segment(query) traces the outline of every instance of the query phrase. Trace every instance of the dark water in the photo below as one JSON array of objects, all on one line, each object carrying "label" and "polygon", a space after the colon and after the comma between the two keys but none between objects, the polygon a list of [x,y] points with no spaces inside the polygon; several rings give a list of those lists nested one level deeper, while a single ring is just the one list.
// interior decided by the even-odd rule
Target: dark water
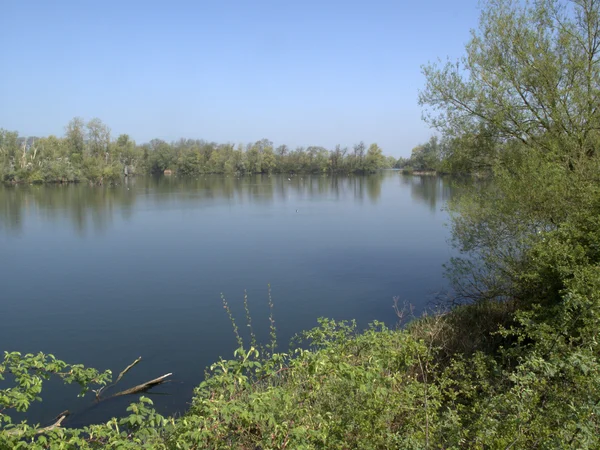
[{"label": "dark water", "polygon": [[[0,350],[53,353],[60,359],[118,372],[140,355],[144,360],[127,375],[120,385],[122,389],[172,371],[175,382],[155,388],[152,398],[161,414],[183,412],[195,386],[202,380],[205,367],[221,356],[230,357],[236,343],[219,295],[224,292],[243,328],[243,294],[246,289],[257,334],[266,342],[268,335],[267,285],[271,283],[279,342],[284,348],[293,334],[316,325],[316,318],[356,319],[362,328],[375,319],[396,324],[391,302],[395,295],[421,309],[446,285],[442,277],[442,264],[449,259],[447,216],[441,209],[452,193],[451,182],[439,178],[411,176],[391,172],[365,177],[287,176],[172,178],[139,178],[117,187],[94,188],[85,185],[0,187]],[[68,426],[104,419],[123,411],[132,398],[112,400],[89,409],[91,398],[75,399],[76,389],[50,385],[43,393],[44,402],[33,407],[28,418],[45,423],[65,408],[76,412]]]}]

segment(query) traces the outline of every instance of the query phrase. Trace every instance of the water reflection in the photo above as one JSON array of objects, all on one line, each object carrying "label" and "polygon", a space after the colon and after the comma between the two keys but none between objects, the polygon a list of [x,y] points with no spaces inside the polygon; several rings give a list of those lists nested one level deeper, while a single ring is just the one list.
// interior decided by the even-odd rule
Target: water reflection
[{"label": "water reflection", "polygon": [[[394,295],[415,306],[417,315],[434,293],[444,289],[442,265],[450,256],[447,245],[446,215],[438,210],[454,189],[449,179],[411,177],[391,170],[371,176],[334,177],[330,176],[203,176],[196,179],[171,177],[129,179],[118,187],[92,187],[85,185],[0,187],[0,271],[2,278],[0,350],[45,351],[67,361],[118,371],[142,354],[144,367],[127,375],[132,385],[167,372],[175,373],[178,382],[165,387],[170,396],[155,397],[155,405],[163,415],[184,411],[207,365],[232,354],[236,344],[219,296],[225,293],[243,323],[243,292],[249,293],[252,314],[259,339],[268,338],[267,284],[272,287],[279,341],[283,347],[294,334],[316,325],[316,318],[357,319],[361,329],[374,319],[396,324],[391,306]],[[31,421],[47,423],[61,410],[79,411],[72,397],[50,387],[43,394],[44,401],[29,411]],[[79,419],[84,423],[107,420],[125,410],[118,402],[108,402]]]},{"label": "water reflection", "polygon": [[19,186],[0,188],[0,228],[6,229],[10,234],[19,234],[26,224],[24,218],[33,213],[42,217],[44,221],[57,222],[68,218],[77,232],[82,235],[90,228],[97,232],[103,232],[112,222],[115,211],[119,211],[123,218],[127,219],[130,215],[135,201],[135,194],[126,188],[95,188],[84,185],[49,185],[47,186]]},{"label": "water reflection", "polygon": [[410,187],[412,198],[429,206],[433,212],[445,205],[448,200],[456,194],[460,180],[446,177],[441,177],[429,175],[401,175],[400,180],[401,184]]},{"label": "water reflection", "polygon": [[380,200],[384,180],[399,179],[402,186],[409,187],[412,199],[429,206],[432,211],[440,208],[455,192],[454,180],[432,176],[409,176],[390,171],[367,176],[353,176],[349,177],[302,175],[292,177],[277,175],[259,175],[243,177],[212,175],[206,175],[195,178],[162,177],[127,178],[121,186],[91,187],[85,184],[33,186],[25,185],[0,187],[0,228],[11,235],[19,235],[27,224],[25,218],[35,213],[52,222],[68,220],[80,236],[90,232],[103,234],[117,216],[129,221],[142,201],[154,206],[194,204],[198,206],[229,202],[233,204],[272,204],[278,202],[284,203],[294,199],[331,199],[375,204]]}]

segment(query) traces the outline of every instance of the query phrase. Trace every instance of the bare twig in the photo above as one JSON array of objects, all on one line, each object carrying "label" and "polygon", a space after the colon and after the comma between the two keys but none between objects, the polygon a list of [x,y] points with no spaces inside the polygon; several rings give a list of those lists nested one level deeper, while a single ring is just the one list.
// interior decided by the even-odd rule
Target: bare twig
[{"label": "bare twig", "polygon": [[121,372],[120,373],[115,382],[96,391],[95,390],[96,396],[96,400],[100,400],[100,395],[104,392],[113,387],[119,382],[126,373],[141,361],[142,357],[140,355],[134,362],[129,365]]},{"label": "bare twig", "polygon": [[117,379],[113,385],[116,385],[128,371],[141,361],[141,356],[140,356],[132,363],[123,370],[119,375]]}]

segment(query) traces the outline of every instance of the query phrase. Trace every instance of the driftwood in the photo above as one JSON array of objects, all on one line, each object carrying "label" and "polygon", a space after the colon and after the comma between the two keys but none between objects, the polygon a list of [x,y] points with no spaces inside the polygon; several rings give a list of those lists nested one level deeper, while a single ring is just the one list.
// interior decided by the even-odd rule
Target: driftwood
[{"label": "driftwood", "polygon": [[96,392],[96,398],[97,402],[120,396],[130,395],[146,391],[155,386],[164,383],[168,377],[173,373],[169,373],[136,386],[119,392],[108,397],[102,398],[101,394],[114,386],[122,379],[125,374],[141,361],[141,356],[129,365],[120,373],[115,382],[101,389]]},{"label": "driftwood", "polygon": [[110,398],[127,395],[130,395],[146,391],[151,388],[157,385],[164,383],[168,377],[172,375],[172,373],[168,373],[159,377],[126,390],[117,393],[111,396]]},{"label": "driftwood", "polygon": [[58,415],[53,419],[55,422],[61,420],[61,418],[65,418],[71,414],[69,410],[66,410],[64,411]]},{"label": "driftwood", "polygon": [[127,372],[140,362],[142,358],[138,357],[134,362],[129,365],[120,373],[115,382],[96,391],[96,401],[98,402],[112,398],[126,395],[130,395],[146,391],[155,386],[166,382],[168,377],[172,375],[172,372],[136,386],[119,392],[108,397],[102,397],[101,394],[104,393],[117,384]]},{"label": "driftwood", "polygon": [[115,382],[95,391],[96,395],[96,403],[116,397],[121,397],[124,395],[129,395],[136,394],[140,392],[144,392],[153,387],[168,381],[167,378],[174,374],[168,373],[162,376],[130,388],[107,397],[102,397],[103,394],[118,383],[124,375],[128,372],[137,364],[142,360],[141,356],[130,364],[120,373]]},{"label": "driftwood", "polygon": [[[55,422],[51,425],[36,430],[36,434],[42,434],[53,430],[56,428],[60,427],[62,423],[65,419],[71,413],[67,410],[55,417]],[[23,430],[8,430],[7,432],[9,435],[18,436],[23,434]]]},{"label": "driftwood", "polygon": [[[101,397],[101,394],[113,387],[122,379],[125,374],[141,361],[142,357],[138,357],[134,362],[129,365],[120,373],[115,382],[96,391],[94,391],[96,395],[96,403],[112,398],[140,393],[148,390],[153,387],[168,381],[167,378],[173,374],[171,373],[166,374],[128,389],[126,389],[108,397]],[[54,423],[46,427],[36,430],[36,434],[40,434],[48,432],[60,427],[62,423],[70,413],[67,409],[54,418]],[[20,431],[15,430],[13,431],[9,431],[9,434],[18,435],[23,433]]]},{"label": "driftwood", "polygon": [[58,420],[56,420],[56,422],[51,425],[37,430],[35,434],[41,434],[55,429],[56,428],[60,427],[61,424],[64,420],[69,414],[69,411],[65,411],[65,412],[58,416]]}]

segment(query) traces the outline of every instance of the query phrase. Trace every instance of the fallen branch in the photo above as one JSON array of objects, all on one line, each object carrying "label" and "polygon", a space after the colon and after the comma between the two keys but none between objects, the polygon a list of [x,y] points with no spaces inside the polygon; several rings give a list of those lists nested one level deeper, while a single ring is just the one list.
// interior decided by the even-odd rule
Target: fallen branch
[{"label": "fallen branch", "polygon": [[159,385],[169,380],[166,379],[172,375],[172,373],[169,373],[159,377],[126,390],[117,393],[110,397],[111,398],[120,396],[136,394],[137,393],[144,392],[149,389],[157,385]]},{"label": "fallen branch", "polygon": [[134,362],[129,365],[121,372],[120,373],[115,382],[107,386],[103,387],[97,391],[95,391],[96,396],[96,400],[100,401],[100,398],[101,394],[117,384],[128,371],[140,362],[142,358],[140,355]]},{"label": "fallen branch", "polygon": [[140,356],[132,363],[123,370],[119,375],[117,379],[112,385],[113,386],[117,384],[128,371],[141,361],[141,356]]},{"label": "fallen branch", "polygon": [[69,414],[69,411],[64,411],[66,412],[61,415],[60,415],[58,419],[55,423],[51,425],[37,430],[35,434],[41,434],[52,430],[59,427],[64,420]]},{"label": "fallen branch", "polygon": [[65,410],[56,416],[53,420],[56,421],[60,420],[62,418],[69,416],[71,414],[69,410]]},{"label": "fallen branch", "polygon": [[[139,357],[122,371],[117,378],[114,383],[103,387],[95,392],[96,396],[96,403],[101,402],[108,399],[127,395],[131,395],[147,391],[153,387],[169,381],[171,381],[166,379],[172,375],[172,372],[159,377],[133,387],[119,392],[109,397],[101,397],[101,395],[121,381],[125,374],[141,361],[142,357]],[[36,435],[42,434],[53,430],[60,427],[63,422],[70,413],[67,409],[54,418],[54,423],[48,426],[35,430]],[[21,429],[14,429],[12,430],[7,430],[8,435],[17,436],[21,436],[26,432]]]},{"label": "fallen branch", "polygon": [[[56,421],[52,425],[36,430],[36,435],[42,434],[60,427],[65,418],[71,413],[67,410],[58,416]],[[23,435],[25,431],[17,429],[17,430],[7,430],[8,435],[17,436]]]}]

